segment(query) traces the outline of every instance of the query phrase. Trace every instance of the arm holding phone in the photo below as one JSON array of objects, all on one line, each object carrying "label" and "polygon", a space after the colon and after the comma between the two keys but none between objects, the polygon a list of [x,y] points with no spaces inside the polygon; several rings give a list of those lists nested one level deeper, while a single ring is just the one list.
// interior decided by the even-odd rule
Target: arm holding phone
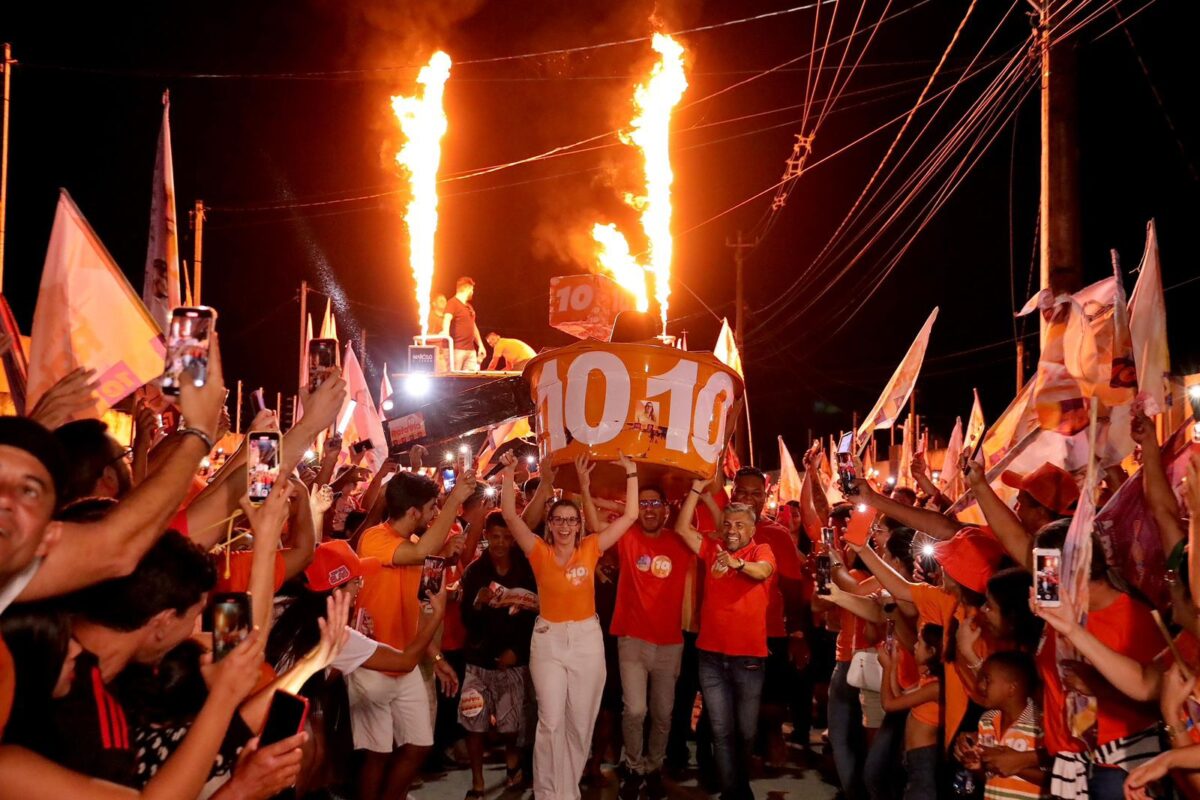
[{"label": "arm holding phone", "polygon": [[913,602],[912,587],[919,585],[906,579],[880,558],[870,546],[857,547],[851,543],[850,548],[855,550],[871,572],[878,580],[880,585],[898,601]]},{"label": "arm holding phone", "polygon": [[405,650],[401,651],[381,643],[373,654],[363,663],[362,668],[391,672],[410,672],[424,661],[435,636],[443,621],[447,602],[447,592],[444,583],[442,589],[430,598],[429,605],[432,612],[423,614],[416,635]]},{"label": "arm holding phone", "polygon": [[964,526],[956,520],[943,514],[930,510],[900,503],[877,492],[865,478],[859,477],[855,482],[855,497],[861,502],[915,530],[923,532],[937,539],[945,540],[951,538]]},{"label": "arm holding phone", "polygon": [[445,503],[432,524],[417,543],[402,541],[397,544],[392,556],[392,566],[405,566],[422,565],[426,557],[437,554],[442,548],[455,521],[462,503],[473,493],[476,485],[476,479],[473,471],[468,470],[458,476],[458,480],[446,499]]}]

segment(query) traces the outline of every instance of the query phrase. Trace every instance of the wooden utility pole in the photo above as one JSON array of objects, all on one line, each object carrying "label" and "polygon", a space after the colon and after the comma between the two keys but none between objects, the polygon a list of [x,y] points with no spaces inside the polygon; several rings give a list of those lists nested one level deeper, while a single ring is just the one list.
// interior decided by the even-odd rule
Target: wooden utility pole
[{"label": "wooden utility pole", "polygon": [[193,241],[194,249],[193,267],[194,271],[193,290],[193,298],[196,305],[202,305],[201,291],[202,287],[202,251],[203,225],[205,218],[205,208],[203,200],[196,200],[192,216],[194,237]]},{"label": "wooden utility pole", "polygon": [[2,133],[0,137],[0,292],[3,287],[4,256],[6,223],[6,207],[9,137],[10,99],[11,74],[13,65],[17,63],[12,57],[11,43],[4,43],[3,72],[3,110]]},{"label": "wooden utility pole", "polygon": [[[1082,242],[1079,195],[1078,103],[1076,89],[1078,58],[1073,44],[1052,39],[1056,10],[1061,11],[1066,5],[1052,0],[1035,0],[1038,11],[1037,35],[1041,62],[1041,135],[1040,268],[1041,288],[1048,288],[1056,295],[1082,288]],[[1046,323],[1041,319],[1041,344],[1045,345]]]},{"label": "wooden utility pole", "polygon": [[303,380],[307,359],[307,328],[306,324],[307,316],[307,281],[302,280],[300,284],[299,299],[300,306],[299,325],[299,357],[298,380],[297,387]]},{"label": "wooden utility pole", "polygon": [[243,381],[239,379],[237,382],[237,395],[236,400],[237,404],[235,418],[235,432],[239,435],[242,431],[242,419],[243,397]]},{"label": "wooden utility pole", "polygon": [[[744,371],[746,360],[744,338],[745,301],[744,296],[744,260],[746,251],[754,248],[757,244],[757,240],[750,242],[743,240],[742,233],[739,229],[735,240],[726,239],[726,246],[732,249],[735,265],[735,315],[734,336]],[[745,419],[740,419],[734,431],[734,448],[740,462],[747,465],[752,461],[752,444],[751,440],[748,402],[743,402]]]}]

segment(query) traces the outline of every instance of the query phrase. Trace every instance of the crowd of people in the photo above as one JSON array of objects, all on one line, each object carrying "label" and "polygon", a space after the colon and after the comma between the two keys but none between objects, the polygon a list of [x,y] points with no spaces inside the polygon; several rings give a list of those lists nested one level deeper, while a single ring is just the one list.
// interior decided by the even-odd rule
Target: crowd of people
[{"label": "crowd of people", "polygon": [[[575,461],[571,492],[555,486],[556,471],[504,454],[488,477],[463,464],[451,477],[418,446],[372,473],[347,456],[331,429],[345,400],[346,383],[333,373],[302,398],[303,415],[279,440],[280,475],[263,503],[249,502],[245,446],[201,481],[198,471],[228,427],[219,347],[214,334],[207,381],[182,380],[177,427],[160,431],[159,415],[140,407],[131,448],[122,447],[97,420],[74,418],[91,404],[95,376],[79,371],[64,378],[25,416],[0,417],[0,796],[28,798],[400,798],[442,768],[470,769],[469,799],[530,789],[539,800],[580,797],[582,784],[610,781],[599,765],[613,762],[620,798],[657,800],[694,765],[704,788],[728,800],[754,797],[752,779],[791,760],[828,771],[844,798],[1021,797],[1113,798],[1200,794],[1199,618],[1188,587],[1190,521],[1200,520],[1200,458],[1176,498],[1151,420],[1134,415],[1143,490],[1161,536],[1171,602],[1155,602],[1125,583],[1096,539],[1083,594],[1035,592],[1036,552],[1062,553],[1081,495],[1078,479],[1052,463],[1002,480],[1018,493],[1012,508],[1000,499],[977,462],[964,458],[962,471],[986,525],[959,522],[920,453],[911,460],[912,487],[877,481],[862,469],[834,494],[815,448],[805,456],[799,499],[777,502],[769,476],[752,466],[693,483],[680,497],[639,479],[638,465],[622,454],[623,497],[595,497],[587,458]],[[277,714],[290,697],[307,709],[280,732]],[[489,756],[503,760],[504,783],[489,786],[484,767]],[[264,410],[250,429],[279,430],[275,414]],[[238,597],[248,597],[243,625],[228,627]],[[1109,470],[1106,491],[1115,491],[1126,474]],[[430,585],[430,561],[446,570]]]}]

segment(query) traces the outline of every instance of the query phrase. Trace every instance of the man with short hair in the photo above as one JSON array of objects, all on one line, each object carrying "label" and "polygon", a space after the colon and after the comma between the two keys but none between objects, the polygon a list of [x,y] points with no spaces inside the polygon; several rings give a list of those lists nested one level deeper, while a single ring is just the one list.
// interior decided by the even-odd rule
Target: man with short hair
[{"label": "man with short hair", "polygon": [[[367,617],[363,633],[398,650],[404,650],[416,636],[421,614],[418,595],[424,559],[441,551],[462,503],[473,494],[476,483],[473,471],[460,475],[440,512],[437,507],[438,487],[430,478],[411,472],[398,472],[387,484],[384,497],[388,520],[363,532],[357,547],[358,556],[378,558],[385,568],[377,574],[366,578],[357,602]],[[419,669],[399,675],[359,669],[347,677],[355,748],[367,751],[359,781],[359,800],[404,798],[420,765],[433,746],[433,717],[430,697]],[[442,654],[430,647],[435,672],[446,681],[458,682]]]},{"label": "man with short hair", "polygon": [[[622,728],[624,747],[620,769],[620,797],[630,800],[636,799],[644,781],[649,800],[660,800],[667,796],[660,772],[665,756],[683,648],[682,615],[685,580],[693,556],[681,538],[669,532],[667,525],[669,510],[663,489],[653,485],[640,488],[638,519],[617,544],[617,555],[620,563],[615,608],[609,632],[618,638],[618,658],[623,699]],[[582,469],[578,472],[590,526],[599,521],[589,489],[588,470]],[[644,751],[645,717],[649,706],[651,722],[648,746]]]},{"label": "man with short hair", "polygon": [[82,497],[105,497],[120,498],[127,494],[133,484],[130,468],[125,459],[127,450],[108,433],[108,425],[101,420],[84,419],[70,422],[55,429],[54,434],[63,448],[68,460],[68,481],[61,502],[65,504]]},{"label": "man with short hair", "polygon": [[454,349],[454,357],[453,370],[460,372],[478,372],[482,361],[486,355],[484,344],[476,322],[476,311],[470,303],[474,292],[475,282],[472,278],[464,276],[457,279],[455,295],[446,304],[442,322],[441,335],[452,338]]},{"label": "man with short hair", "polygon": [[702,564],[704,579],[704,598],[697,647],[699,651],[699,679],[713,734],[714,752],[722,800],[744,800],[752,797],[749,770],[756,733],[767,655],[767,615],[776,563],[771,547],[754,539],[757,516],[752,506],[734,502],[725,507],[720,523],[722,535],[720,542],[705,537],[692,526],[692,516],[707,480],[695,480],[679,514],[675,529]]},{"label": "man with short hair", "polygon": [[501,337],[497,332],[490,332],[486,338],[488,344],[492,349],[492,356],[486,368],[490,371],[496,369],[503,359],[502,369],[509,371],[519,371],[537,354],[532,347],[519,339]]}]

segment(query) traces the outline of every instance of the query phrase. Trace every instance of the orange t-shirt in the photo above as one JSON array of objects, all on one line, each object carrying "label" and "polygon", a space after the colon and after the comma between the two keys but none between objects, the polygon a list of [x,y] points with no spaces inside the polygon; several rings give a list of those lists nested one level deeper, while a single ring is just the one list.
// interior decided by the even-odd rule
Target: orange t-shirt
[{"label": "orange t-shirt", "polygon": [[2,735],[5,727],[10,716],[14,699],[15,687],[15,665],[11,654],[1,637],[0,639],[0,735]]},{"label": "orange t-shirt", "polygon": [[[964,607],[952,596],[940,588],[924,585],[914,585],[911,590],[914,604],[918,611],[921,625],[930,624],[940,625],[944,628],[943,655],[957,645],[951,637],[951,620],[956,619],[960,625],[975,614],[974,610]],[[961,658],[956,658],[952,668],[947,667],[944,678],[945,722],[943,733],[945,746],[949,746],[968,709],[968,694],[964,684],[963,673],[969,670]],[[975,652],[980,659],[986,658],[991,649],[985,634],[976,641]]]},{"label": "orange t-shirt", "polygon": [[[1129,595],[1122,594],[1106,608],[1089,611],[1086,622],[1086,630],[1111,649],[1144,665],[1154,660],[1162,639],[1149,607],[1132,599]],[[1066,717],[1066,693],[1059,677],[1056,661],[1056,632],[1048,627],[1035,659],[1043,686],[1043,722],[1046,748],[1049,753],[1081,752],[1084,745],[1070,735]],[[1158,721],[1157,704],[1145,704],[1113,693],[1099,700],[1097,709],[1098,719],[1097,744],[1101,746],[1149,728]]]},{"label": "orange t-shirt", "polygon": [[[835,643],[835,661],[847,663],[851,661],[855,652],[869,646],[866,635],[866,621],[847,610],[839,607],[835,610],[840,623]],[[848,573],[861,585],[869,581],[875,580],[870,574],[861,570],[851,569]]]},{"label": "orange t-shirt", "polygon": [[[921,722],[934,727],[938,727],[940,723],[940,704],[936,701],[930,701],[913,707],[910,711],[911,716]],[[918,687],[922,687],[938,681],[937,676],[926,674],[919,676]]]},{"label": "orange t-shirt", "polygon": [[[253,551],[237,551],[229,553],[228,560],[229,575],[226,577],[226,559],[223,554],[215,557],[215,563],[217,574],[217,580],[213,592],[246,592],[249,588],[253,559]],[[286,568],[282,553],[277,551],[275,555],[273,588],[276,592],[284,584]]]},{"label": "orange t-shirt", "polygon": [[404,650],[415,636],[419,625],[421,612],[418,593],[422,570],[421,565],[392,566],[393,555],[398,545],[406,540],[385,522],[363,532],[357,550],[358,556],[378,558],[386,566],[377,573],[366,578],[358,599],[358,605],[370,616],[373,638],[397,649]]},{"label": "orange t-shirt", "polygon": [[584,537],[566,565],[561,565],[556,561],[553,548],[541,538],[537,540],[534,547],[527,555],[537,583],[540,603],[540,617],[551,622],[568,622],[583,621],[596,615],[594,582],[595,568],[602,555],[597,534]]}]

